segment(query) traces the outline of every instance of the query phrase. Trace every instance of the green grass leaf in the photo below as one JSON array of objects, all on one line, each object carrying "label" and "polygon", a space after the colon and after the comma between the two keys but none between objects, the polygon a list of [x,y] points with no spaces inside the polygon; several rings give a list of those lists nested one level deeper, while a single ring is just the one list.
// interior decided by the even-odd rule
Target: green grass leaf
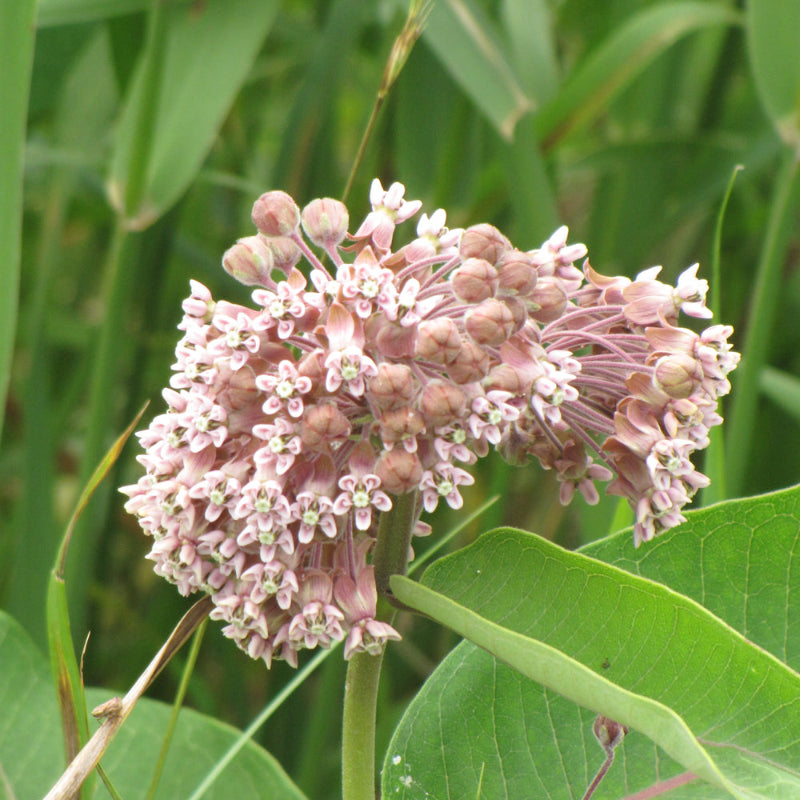
[{"label": "green grass leaf", "polygon": [[[9,616],[0,611],[0,700],[3,710],[0,720],[0,798],[5,784],[16,800],[31,800],[42,797],[55,782],[63,769],[63,753],[55,694],[50,684],[47,663],[21,627]],[[163,734],[171,713],[170,705],[142,698],[103,757],[103,766],[120,795],[128,800],[144,797],[147,789],[147,776],[156,762]],[[184,708],[180,713],[173,741],[156,797],[166,800],[185,796],[237,738],[239,732],[225,723]],[[300,800],[304,797],[269,753],[250,741],[227,768],[223,780],[210,788],[204,798],[235,798],[239,800],[258,800],[265,797],[277,797]],[[110,690],[91,689],[86,692],[91,707],[111,698]],[[98,785],[95,797],[106,797],[104,790]]]},{"label": "green grass leaf", "polygon": [[[150,48],[132,83],[118,125],[118,137],[112,164],[109,189],[113,205],[126,216],[129,228],[140,229],[146,227],[171,207],[195,177],[216,136],[226,114],[247,75],[273,21],[278,7],[276,0],[210,0],[200,6],[169,3],[163,10],[166,42],[160,69],[147,61],[161,58],[159,47]],[[142,115],[153,115],[145,139],[147,152],[141,150]],[[130,184],[133,179],[142,180],[142,191],[130,196]]]},{"label": "green grass leaf", "polygon": [[463,643],[441,665],[408,710],[386,755],[383,790],[390,797],[417,797],[422,789],[437,797],[474,797],[482,774],[482,797],[580,797],[603,758],[591,734],[592,711],[615,716],[632,728],[596,798],[616,798],[693,771],[716,785],[692,783],[669,796],[683,798],[761,797],[777,800],[799,796],[800,780],[795,767],[800,757],[800,677],[781,661],[798,665],[796,597],[800,590],[797,533],[800,516],[800,491],[792,491],[716,506],[691,515],[689,523],[635,551],[628,531],[586,548],[594,557],[617,562],[625,572],[519,531],[501,530],[485,535],[472,546],[437,563],[426,572],[421,588],[404,579],[392,581],[397,596],[472,638],[533,679],[527,680],[473,645]]},{"label": "green grass leaf", "polygon": [[149,0],[39,0],[38,7],[37,26],[42,27],[75,24],[118,16],[144,10],[147,6]]},{"label": "green grass leaf", "polygon": [[794,0],[748,0],[746,15],[746,25],[750,59],[756,87],[761,100],[778,133],[785,142],[800,150],[800,60],[797,55],[798,39],[800,32],[800,4]]},{"label": "green grass leaf", "polygon": [[683,36],[710,26],[731,25],[740,21],[740,16],[728,7],[716,3],[698,2],[672,2],[651,5],[633,15],[585,58],[568,78],[555,97],[537,114],[537,126],[540,140],[547,150],[574,132],[585,127],[606,109],[610,100],[644,71],[646,66]]}]

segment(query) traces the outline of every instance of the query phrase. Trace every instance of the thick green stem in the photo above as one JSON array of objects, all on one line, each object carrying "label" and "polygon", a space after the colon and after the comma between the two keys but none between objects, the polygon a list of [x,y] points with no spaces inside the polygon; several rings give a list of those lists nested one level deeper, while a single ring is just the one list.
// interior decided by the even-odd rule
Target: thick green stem
[{"label": "thick green stem", "polygon": [[[348,667],[345,689],[343,721],[342,776],[343,800],[375,800],[375,736],[377,697],[383,655],[374,656],[361,652],[351,657]],[[376,584],[381,597],[390,596],[389,579],[392,574],[406,574],[410,541],[417,514],[417,492],[392,497],[393,509],[382,515],[373,556]],[[378,617],[388,618],[392,612],[388,604],[380,603]]]}]

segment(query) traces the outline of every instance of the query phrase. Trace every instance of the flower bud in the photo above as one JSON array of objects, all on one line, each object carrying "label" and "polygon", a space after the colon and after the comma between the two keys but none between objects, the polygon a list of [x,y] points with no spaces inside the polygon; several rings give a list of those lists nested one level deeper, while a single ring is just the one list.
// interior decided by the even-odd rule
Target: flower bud
[{"label": "flower bud", "polygon": [[554,321],[562,315],[566,307],[567,298],[565,293],[552,278],[541,278],[529,297],[538,308],[530,311],[530,316],[540,323],[549,323]]},{"label": "flower bud", "polygon": [[498,272],[487,260],[476,258],[469,258],[464,260],[461,266],[454,274],[452,280],[453,293],[462,301],[468,303],[477,303],[494,296],[498,286]]},{"label": "flower bud", "polygon": [[414,453],[410,453],[403,449],[396,448],[392,450],[384,450],[379,457],[375,467],[375,472],[380,479],[382,488],[391,494],[403,494],[415,490],[418,486],[423,474],[423,469],[418,456]]},{"label": "flower bud", "polygon": [[301,250],[294,240],[288,237],[282,236],[274,236],[265,241],[272,255],[272,265],[274,269],[278,269],[288,276],[292,269],[300,260],[302,256]]},{"label": "flower bud", "polygon": [[467,398],[464,391],[454,384],[440,380],[432,380],[425,386],[420,395],[419,402],[419,408],[429,428],[441,427],[450,424],[456,419],[461,418],[465,411]]},{"label": "flower bud", "polygon": [[265,286],[269,279],[273,264],[273,257],[263,238],[259,236],[251,236],[240,239],[223,254],[222,264],[225,271],[237,280],[247,286]]},{"label": "flower bud", "polygon": [[254,203],[252,211],[252,220],[260,232],[266,236],[286,236],[297,230],[300,220],[300,212],[293,199],[285,192],[276,190],[265,193]]},{"label": "flower bud", "polygon": [[403,364],[394,364],[383,361],[378,367],[378,374],[369,381],[367,388],[367,395],[370,401],[380,410],[387,410],[397,408],[408,404],[411,400],[415,390],[415,383],[412,371],[409,367]]},{"label": "flower bud", "polygon": [[527,321],[528,313],[526,302],[518,297],[511,297],[507,296],[502,298],[502,301],[508,309],[511,314],[513,321],[513,333],[516,334],[522,329]]},{"label": "flower bud", "polygon": [[490,299],[483,302],[475,308],[468,312],[465,318],[465,328],[469,336],[480,345],[498,346],[507,340],[512,334],[514,330],[514,320],[510,310],[502,301]]},{"label": "flower bud", "polygon": [[659,358],[656,363],[653,378],[655,385],[673,398],[688,398],[701,382],[703,377],[702,368],[693,357],[683,354],[674,354]]},{"label": "flower bud", "polygon": [[489,366],[489,358],[487,353],[476,343],[468,340],[464,340],[458,355],[447,367],[447,371],[451,379],[459,384],[464,384],[479,381],[486,376]]},{"label": "flower bud", "polygon": [[496,263],[505,252],[512,249],[510,241],[494,226],[483,223],[466,229],[463,233],[460,241],[459,250],[462,259],[473,258],[481,258],[492,264]]},{"label": "flower bud", "polygon": [[526,296],[532,292],[537,282],[537,273],[530,255],[517,250],[511,250],[502,255],[497,264],[497,270],[499,281],[499,290],[503,293]]},{"label": "flower bud", "polygon": [[598,715],[593,724],[592,729],[595,736],[599,743],[606,751],[615,749],[621,743],[628,731],[627,726],[610,719],[602,715]]},{"label": "flower bud", "polygon": [[524,395],[531,390],[531,379],[513,366],[506,363],[501,363],[492,369],[482,383],[483,387],[485,391],[496,390],[501,390],[510,392],[516,395]]},{"label": "flower bud", "polygon": [[415,351],[417,357],[439,364],[446,364],[453,360],[460,352],[462,340],[455,323],[452,319],[444,317],[422,321],[417,328],[418,332]]},{"label": "flower bud", "polygon": [[303,416],[301,436],[304,445],[309,448],[313,448],[332,443],[349,435],[351,427],[346,417],[332,403],[325,403],[307,408]]},{"label": "flower bud", "polygon": [[312,201],[303,209],[301,217],[303,229],[310,240],[316,245],[322,247],[330,247],[338,245],[345,237],[349,222],[349,216],[346,206],[340,201],[330,198],[319,198]]},{"label": "flower bud", "polygon": [[379,419],[380,433],[383,442],[388,445],[393,445],[416,436],[425,430],[425,424],[421,414],[413,408],[406,406],[401,406],[384,412]]}]

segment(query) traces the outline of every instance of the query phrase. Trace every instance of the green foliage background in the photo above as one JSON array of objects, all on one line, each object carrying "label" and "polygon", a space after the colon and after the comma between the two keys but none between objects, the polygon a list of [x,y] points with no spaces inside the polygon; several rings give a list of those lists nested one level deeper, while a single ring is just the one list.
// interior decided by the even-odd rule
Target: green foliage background
[{"label": "green foliage background", "polygon": [[[158,414],[190,277],[207,284],[215,295],[247,303],[248,292],[221,271],[220,255],[237,237],[250,234],[249,206],[265,189],[284,188],[302,205],[314,197],[341,195],[393,41],[402,25],[406,4],[385,0],[194,0],[43,0],[39,3],[0,0],[0,25],[13,43],[0,56],[0,97],[7,121],[0,126],[0,317],[0,387],[7,385],[0,468],[0,602],[43,648],[45,586],[64,526],[78,493],[104,452],[147,399]],[[538,246],[562,222],[587,246],[595,269],[629,275],[659,263],[670,281],[695,260],[709,278],[716,218],[733,169],[741,164],[725,217],[713,307],[719,320],[735,324],[737,348],[749,354],[734,379],[725,476],[708,499],[752,494],[795,483],[800,471],[800,275],[798,265],[798,66],[794,50],[800,15],[794,2],[646,2],[642,0],[437,0],[425,31],[387,99],[350,196],[351,220],[366,212],[370,179],[401,180],[429,211],[444,206],[451,227],[492,221],[523,249]],[[86,511],[73,543],[66,580],[77,641],[93,631],[85,663],[87,683],[124,689],[131,684],[187,605],[150,570],[146,540],[112,488],[139,477],[132,443]],[[489,458],[466,501],[472,509],[499,492],[504,498],[449,546],[458,547],[493,525],[515,525],[572,547],[607,534],[617,504],[562,509],[551,478],[534,467],[514,471]],[[335,797],[343,665],[334,657],[272,720],[260,739],[310,797]],[[243,728],[290,673],[279,665],[269,673],[218,636],[211,626],[187,698],[191,706]],[[384,744],[409,697],[456,640],[430,623],[401,618],[405,640],[388,654],[380,718]],[[153,690],[155,696],[170,699],[181,667],[179,658]],[[442,531],[456,520],[446,509],[433,522]]]}]

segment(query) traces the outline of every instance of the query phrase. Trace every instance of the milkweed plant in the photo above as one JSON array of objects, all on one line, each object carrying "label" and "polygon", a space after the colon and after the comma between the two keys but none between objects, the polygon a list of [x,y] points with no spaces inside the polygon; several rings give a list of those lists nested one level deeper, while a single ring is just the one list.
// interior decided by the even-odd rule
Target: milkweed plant
[{"label": "milkweed plant", "polygon": [[[722,422],[717,401],[731,389],[727,377],[740,359],[729,343],[732,326],[708,323],[707,284],[692,264],[672,287],[659,280],[660,267],[649,268],[633,279],[604,275],[590,265],[586,245],[570,242],[563,226],[537,249],[520,251],[492,224],[450,230],[444,209],[421,214],[421,201],[407,200],[401,182],[385,188],[377,178],[370,188],[371,211],[356,226],[342,201],[317,198],[301,209],[284,191],[266,192],[253,205],[254,234],[239,239],[221,259],[225,271],[252,290],[250,306],[215,298],[203,284],[192,280],[169,386],[162,393],[168,407],[139,436],[143,477],[121,490],[151,543],[153,568],[185,595],[201,592],[212,598],[211,618],[223,622],[222,633],[268,668],[276,658],[297,667],[300,653],[344,642],[343,657],[377,659],[389,642],[402,638],[391,622],[391,575],[404,575],[419,538],[432,533],[425,519],[442,502],[458,510],[475,479],[468,468],[494,449],[514,465],[536,462],[556,476],[563,505],[580,495],[587,504],[598,503],[600,487],[627,500],[634,512],[633,540],[637,548],[685,520],[681,510],[709,480],[690,459],[709,444],[709,430]],[[593,730],[610,757],[628,728],[601,715]],[[415,233],[396,244],[397,228],[415,224]],[[354,676],[348,691],[361,691]]]}]

